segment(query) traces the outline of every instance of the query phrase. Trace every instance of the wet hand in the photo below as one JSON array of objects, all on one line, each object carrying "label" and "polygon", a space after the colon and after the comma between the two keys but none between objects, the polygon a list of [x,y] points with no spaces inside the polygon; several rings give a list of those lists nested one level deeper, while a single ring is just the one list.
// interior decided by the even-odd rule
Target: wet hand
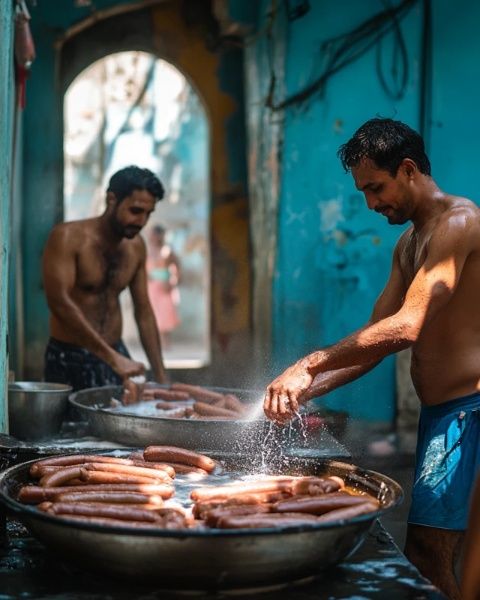
[{"label": "wet hand", "polygon": [[280,424],[286,423],[292,419],[298,411],[300,403],[304,400],[303,396],[310,386],[313,380],[311,376],[303,363],[299,361],[287,369],[268,386],[264,400],[264,410],[266,417]]}]

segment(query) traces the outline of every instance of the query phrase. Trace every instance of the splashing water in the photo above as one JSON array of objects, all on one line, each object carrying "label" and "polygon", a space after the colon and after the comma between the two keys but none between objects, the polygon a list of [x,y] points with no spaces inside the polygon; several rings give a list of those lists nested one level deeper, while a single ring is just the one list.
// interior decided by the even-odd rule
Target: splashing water
[{"label": "splashing water", "polygon": [[[305,423],[302,416],[299,411],[294,411],[295,416],[298,420],[301,434],[305,443],[307,443],[307,432],[306,428]],[[290,422],[290,426],[291,424],[293,422]]]},{"label": "splashing water", "polygon": [[263,409],[264,397],[262,396],[259,400],[254,403],[249,409],[247,416],[245,418],[246,421],[252,421],[259,420],[263,415]]}]

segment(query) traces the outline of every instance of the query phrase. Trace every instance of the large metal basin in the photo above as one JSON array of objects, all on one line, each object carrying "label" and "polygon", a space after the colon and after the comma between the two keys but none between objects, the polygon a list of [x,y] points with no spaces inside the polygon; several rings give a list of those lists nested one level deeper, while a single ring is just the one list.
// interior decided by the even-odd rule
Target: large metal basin
[{"label": "large metal basin", "polygon": [[[157,417],[133,415],[112,411],[110,405],[111,397],[121,397],[122,388],[117,386],[107,386],[100,388],[84,389],[69,396],[69,402],[84,420],[88,421],[92,434],[100,438],[131,446],[145,446],[153,444],[172,445],[195,450],[240,452],[244,453],[245,449],[251,447],[254,441],[263,439],[263,431],[268,424],[263,415],[257,420],[251,421],[239,420],[226,421],[177,419]],[[223,393],[235,393],[245,404],[257,401],[260,392],[220,388],[208,388]]]},{"label": "large metal basin", "polygon": [[31,462],[12,467],[3,473],[0,479],[0,498],[15,516],[23,521],[32,533],[62,560],[109,575],[143,581],[148,580],[165,589],[211,590],[216,589],[247,588],[284,583],[316,575],[333,564],[344,560],[359,547],[375,519],[401,502],[404,493],[398,483],[383,475],[344,463],[331,461],[322,461],[295,469],[296,474],[333,474],[343,477],[349,485],[368,492],[380,499],[381,507],[378,511],[346,521],[309,526],[251,530],[134,531],[121,527],[106,528],[96,525],[58,519],[40,512],[33,507],[20,504],[15,500],[18,489],[28,479],[28,470]]}]

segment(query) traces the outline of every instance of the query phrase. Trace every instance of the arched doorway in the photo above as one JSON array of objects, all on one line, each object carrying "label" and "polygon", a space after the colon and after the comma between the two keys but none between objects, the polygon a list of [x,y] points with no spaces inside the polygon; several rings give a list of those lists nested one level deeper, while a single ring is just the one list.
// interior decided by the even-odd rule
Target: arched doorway
[{"label": "arched doorway", "polygon": [[[157,173],[166,188],[166,197],[157,207],[144,232],[148,246],[152,227],[162,225],[166,231],[166,241],[179,258],[180,274],[176,308],[180,321],[168,336],[169,345],[163,349],[167,368],[196,368],[210,363],[210,255],[209,234],[210,212],[210,185],[209,128],[206,114],[198,95],[180,71],[167,62],[145,52],[131,51],[112,54],[95,62],[77,76],[66,91],[64,103],[64,220],[80,219],[100,214],[104,208],[105,189],[109,178],[115,171],[130,164],[146,167]],[[135,359],[146,361],[139,341],[133,317],[129,291],[122,295],[124,322],[124,339]],[[160,329],[173,325],[161,322]]]}]

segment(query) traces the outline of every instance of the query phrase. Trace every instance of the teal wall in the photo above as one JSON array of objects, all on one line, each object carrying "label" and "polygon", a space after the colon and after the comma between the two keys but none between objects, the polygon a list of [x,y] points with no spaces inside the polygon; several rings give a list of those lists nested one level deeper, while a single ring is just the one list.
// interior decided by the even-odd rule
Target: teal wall
[{"label": "teal wall", "polygon": [[[246,66],[247,94],[246,115],[261,111],[267,137],[277,122],[282,135],[275,152],[281,175],[279,198],[267,203],[269,182],[275,185],[275,177],[268,173],[268,162],[260,155],[258,144],[252,145],[257,128],[247,119],[250,135],[250,164],[253,170],[266,172],[263,182],[253,181],[256,192],[271,211],[268,218],[256,221],[263,229],[251,234],[265,240],[277,237],[272,283],[270,359],[269,369],[272,376],[311,350],[333,343],[364,324],[389,274],[392,249],[403,228],[391,226],[380,216],[368,211],[349,174],[344,173],[335,152],[365,120],[377,116],[401,119],[424,134],[432,161],[434,178],[448,191],[478,199],[476,173],[480,128],[477,114],[480,103],[480,80],[478,72],[480,5],[463,0],[453,4],[447,0],[416,1],[400,22],[407,50],[408,80],[403,98],[393,100],[380,84],[375,47],[331,77],[323,90],[303,104],[274,112],[265,106],[273,63],[276,77],[275,104],[309,84],[319,74],[327,55],[320,49],[323,41],[348,32],[382,10],[384,2],[345,0],[341,3],[330,0],[310,3],[310,10],[302,17],[288,22],[284,13],[286,3],[292,7],[303,3],[258,2],[256,14],[240,2],[230,1],[230,16],[251,30],[246,44],[251,58]],[[334,408],[346,408],[352,416],[379,421],[392,421],[395,414],[395,357],[388,357],[373,372],[318,402]],[[391,81],[390,58],[396,54],[391,33],[382,40],[383,74]],[[424,38],[424,8],[432,5],[432,29]],[[269,29],[269,15],[276,6],[275,22],[286,21],[286,31],[275,25]],[[424,53],[431,38],[431,57]],[[284,56],[283,67],[277,65],[279,56]],[[427,78],[422,66],[427,65]]]},{"label": "teal wall", "polygon": [[6,386],[8,378],[8,348],[7,344],[8,328],[7,324],[8,306],[8,291],[10,240],[10,209],[12,178],[12,162],[14,106],[13,49],[12,43],[13,31],[13,2],[4,1],[0,3],[0,80],[2,84],[0,88],[0,148],[2,152],[2,159],[0,163],[0,325],[0,432],[6,432],[8,425],[8,412]]}]

